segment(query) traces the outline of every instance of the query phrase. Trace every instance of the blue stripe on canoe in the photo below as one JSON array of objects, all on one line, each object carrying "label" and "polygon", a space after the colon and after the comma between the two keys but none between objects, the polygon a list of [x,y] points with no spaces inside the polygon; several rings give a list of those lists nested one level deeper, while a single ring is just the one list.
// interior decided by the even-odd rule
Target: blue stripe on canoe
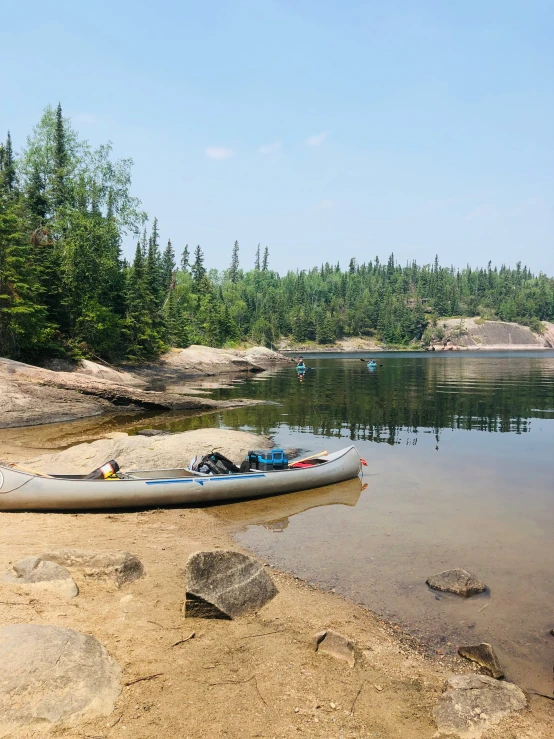
[{"label": "blue stripe on canoe", "polygon": [[241,474],[240,477],[238,475],[224,476],[209,476],[201,478],[171,479],[153,480],[155,481],[145,481],[147,485],[183,483],[197,482],[201,484],[208,480],[213,481],[222,481],[242,479],[265,478],[266,474]]}]

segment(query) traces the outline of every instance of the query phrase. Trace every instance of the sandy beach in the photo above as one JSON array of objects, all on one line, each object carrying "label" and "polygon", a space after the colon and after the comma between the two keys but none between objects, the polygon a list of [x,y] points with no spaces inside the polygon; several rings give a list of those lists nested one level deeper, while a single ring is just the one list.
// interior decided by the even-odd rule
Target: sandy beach
[{"label": "sandy beach", "polygon": [[[365,609],[329,592],[322,592],[285,573],[267,567],[280,593],[259,612],[228,622],[183,617],[182,609],[185,596],[184,566],[189,555],[198,550],[227,549],[242,551],[231,535],[247,521],[282,517],[314,503],[302,493],[256,502],[241,515],[240,506],[78,514],[1,513],[0,570],[5,571],[13,562],[49,550],[75,547],[92,551],[126,550],[139,557],[145,568],[145,576],[118,589],[114,584],[76,575],[80,596],[69,601],[51,592],[38,596],[22,587],[0,584],[0,624],[54,624],[94,635],[123,669],[123,689],[112,715],[71,727],[56,727],[53,735],[68,738],[128,736],[146,739],[163,736],[199,737],[312,737],[428,739],[437,735],[432,713],[448,675],[472,671],[467,661],[432,653]],[[484,739],[547,739],[553,729],[551,701],[529,695],[530,709],[517,713],[483,733]],[[346,636],[353,643],[357,662],[354,667],[313,650],[314,633],[331,628]],[[356,491],[327,489],[326,503],[346,502]],[[241,433],[212,430],[212,442],[224,446],[230,433],[239,442]],[[24,739],[38,736],[37,730],[22,729],[8,735]],[[244,441],[251,446],[252,434]]]}]

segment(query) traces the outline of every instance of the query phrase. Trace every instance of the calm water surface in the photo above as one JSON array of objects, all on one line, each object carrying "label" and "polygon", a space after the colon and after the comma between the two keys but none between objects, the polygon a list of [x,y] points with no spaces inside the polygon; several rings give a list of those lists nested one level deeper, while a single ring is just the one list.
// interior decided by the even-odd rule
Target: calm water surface
[{"label": "calm water surface", "polygon": [[[317,508],[315,497],[287,496],[279,502],[242,503],[216,511],[242,525],[237,539],[275,565],[343,594],[406,626],[410,632],[433,643],[444,652],[455,651],[458,645],[490,641],[496,648],[509,676],[525,687],[552,694],[554,639],[548,632],[554,625],[554,353],[434,356],[378,355],[375,373],[357,358],[307,359],[310,368],[301,383],[293,368],[262,375],[230,390],[218,390],[219,396],[245,395],[276,400],[279,405],[222,414],[218,422],[274,435],[278,444],[316,451],[337,449],[353,441],[368,464],[363,478],[368,487],[360,493],[347,485],[327,492]],[[491,590],[482,596],[466,600],[429,590],[424,582],[431,573],[458,566],[478,573]],[[196,422],[213,422],[213,417],[204,417]]]}]

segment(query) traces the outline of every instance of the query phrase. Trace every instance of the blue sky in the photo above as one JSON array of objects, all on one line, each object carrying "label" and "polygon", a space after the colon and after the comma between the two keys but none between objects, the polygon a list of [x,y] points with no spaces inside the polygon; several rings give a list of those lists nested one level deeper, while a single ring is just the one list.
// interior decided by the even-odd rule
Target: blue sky
[{"label": "blue sky", "polygon": [[163,238],[171,237],[176,248],[201,243],[210,266],[227,267],[234,239],[240,242],[242,265],[251,266],[257,242],[269,246],[271,266],[281,271],[329,262],[367,261],[376,255],[426,263],[438,253],[442,264],[524,263],[554,275],[554,2],[550,0],[443,0],[337,1],[323,0],[226,0],[183,1],[97,0],[92,3],[30,1],[3,5],[0,32],[0,55],[3,71],[0,127],[10,130],[18,148],[47,104],[61,104],[83,136],[96,145],[111,139],[118,156],[134,158],[134,191],[151,217],[158,216]]}]

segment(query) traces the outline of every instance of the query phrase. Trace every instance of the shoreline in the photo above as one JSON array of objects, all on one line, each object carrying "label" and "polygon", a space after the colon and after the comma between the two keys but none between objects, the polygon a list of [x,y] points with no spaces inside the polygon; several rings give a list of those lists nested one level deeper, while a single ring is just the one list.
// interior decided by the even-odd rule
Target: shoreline
[{"label": "shoreline", "polygon": [[471,347],[460,346],[452,347],[437,347],[434,349],[422,348],[418,349],[412,348],[373,348],[371,350],[354,350],[337,348],[327,349],[282,350],[282,353],[288,356],[293,357],[300,354],[305,357],[309,357],[313,355],[327,355],[325,354],[342,355],[349,354],[359,356],[366,355],[369,353],[377,354],[388,353],[393,353],[400,354],[405,353],[426,355],[436,353],[456,354],[459,353],[475,352],[480,354],[490,352],[498,353],[501,352],[509,353],[532,352],[554,352],[553,347],[540,347],[533,345],[525,346],[489,345],[491,346]]},{"label": "shoreline", "polygon": [[[76,577],[81,594],[71,602],[53,593],[36,594],[0,583],[0,622],[4,625],[24,622],[52,624],[93,634],[121,666],[125,683],[147,675],[158,675],[154,680],[124,688],[112,716],[87,722],[85,734],[116,738],[124,726],[128,736],[149,739],[161,736],[222,737],[266,736],[271,725],[271,736],[286,738],[298,735],[322,739],[338,736],[348,739],[370,736],[401,736],[405,739],[429,739],[436,730],[431,714],[449,675],[475,672],[469,663],[459,657],[441,654],[408,635],[401,627],[346,598],[263,562],[280,590],[277,597],[256,613],[230,622],[183,618],[181,610],[185,595],[183,568],[188,556],[197,550],[228,549],[252,554],[234,538],[243,527],[269,520],[277,520],[318,504],[355,503],[360,492],[344,484],[320,490],[316,501],[312,491],[225,505],[88,513],[0,513],[0,525],[5,534],[0,543],[0,573],[15,561],[53,549],[74,548],[96,551],[125,550],[137,556],[145,566],[146,576],[119,590],[103,582]],[[542,697],[529,696],[531,710],[514,714],[483,734],[483,739],[503,739],[527,735],[546,739],[550,706]],[[341,633],[353,643],[357,662],[354,666],[313,651],[313,634],[329,627]],[[72,739],[84,736],[82,727],[56,729],[56,736]],[[21,739],[36,735],[23,732],[9,735]],[[194,631],[194,638],[179,646]]]},{"label": "shoreline", "polygon": [[[41,549],[72,547],[103,550],[124,548],[139,557],[146,569],[145,577],[118,590],[96,581],[77,578],[81,593],[71,605],[55,594],[40,595],[40,607],[30,609],[24,591],[18,596],[0,584],[0,601],[21,601],[21,607],[0,604],[1,623],[49,623],[93,634],[121,666],[125,683],[145,675],[159,675],[155,680],[124,689],[112,715],[74,728],[56,728],[56,735],[68,739],[97,734],[112,739],[125,727],[127,736],[153,739],[160,736],[219,737],[266,736],[271,725],[271,736],[286,738],[300,734],[323,739],[336,735],[347,738],[400,735],[405,739],[428,739],[436,731],[431,712],[449,675],[473,671],[465,660],[430,654],[426,647],[404,633],[401,628],[341,596],[309,584],[291,574],[266,566],[280,593],[259,612],[230,622],[182,618],[181,607],[185,591],[181,573],[188,554],[200,549],[231,549],[249,553],[235,542],[228,527],[208,508],[173,508],[121,513],[75,514],[0,514],[0,523],[9,534],[0,544],[0,568]],[[531,710],[514,714],[485,733],[482,739],[505,739],[548,728],[549,707],[544,699],[530,696]],[[336,629],[354,644],[356,666],[313,652],[312,635],[324,628]],[[194,638],[181,646],[172,646],[194,632]],[[23,731],[9,734],[17,739],[32,736]]]},{"label": "shoreline", "polygon": [[[151,411],[190,411],[217,410],[264,403],[255,399],[213,400],[194,388],[194,382],[206,377],[258,372],[291,360],[262,347],[255,347],[244,353],[203,347],[190,347],[185,350],[174,350],[157,363],[134,368],[133,374],[126,368],[116,369],[84,360],[81,365],[70,367],[65,363],[55,363],[51,369],[0,358],[0,395],[3,399],[3,412],[0,418],[0,429],[22,427],[74,421],[98,416]],[[163,389],[152,388],[158,382]],[[186,385],[192,385],[188,395]]]}]

